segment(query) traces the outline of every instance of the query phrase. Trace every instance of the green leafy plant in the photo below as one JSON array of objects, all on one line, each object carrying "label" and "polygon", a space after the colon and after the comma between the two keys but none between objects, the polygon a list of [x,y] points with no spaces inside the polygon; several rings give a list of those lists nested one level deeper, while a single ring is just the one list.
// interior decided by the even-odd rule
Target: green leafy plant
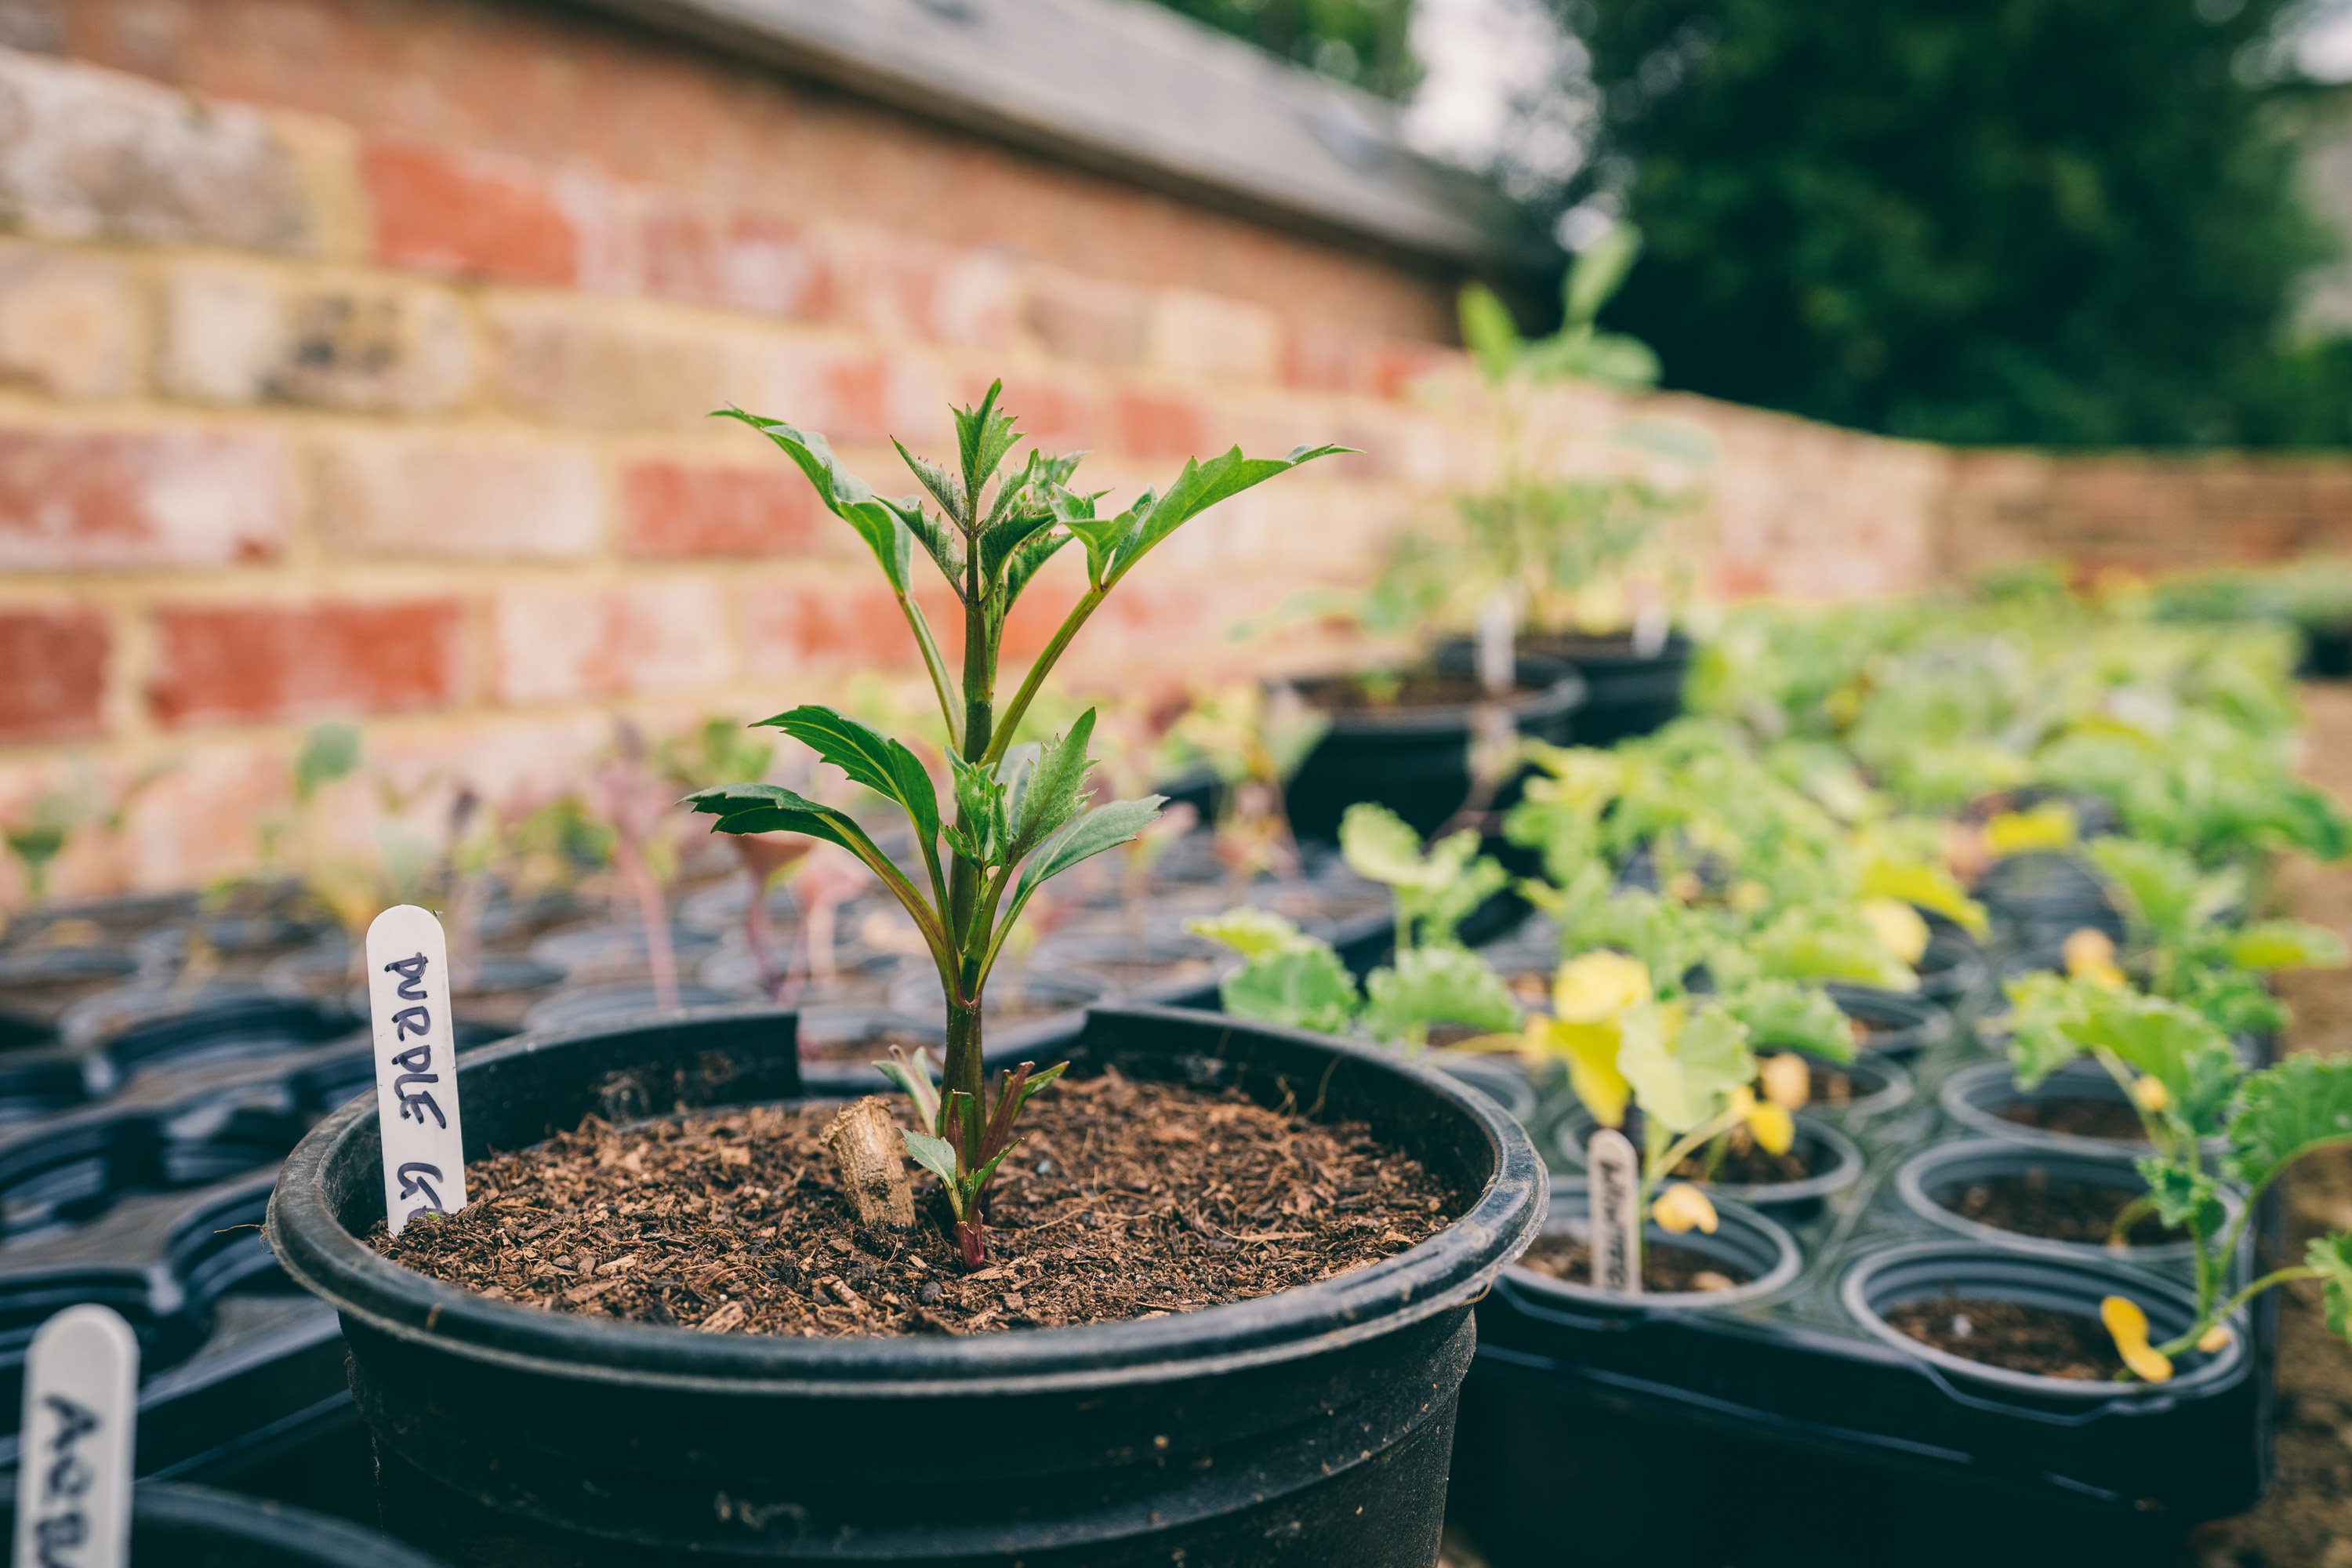
[{"label": "green leafy plant", "polygon": [[[2246,1072],[2221,1030],[2199,1012],[2178,1003],[2137,994],[2105,979],[2036,974],[2011,984],[2011,1061],[2020,1086],[2031,1089],[2064,1064],[2086,1056],[2097,1061],[2127,1094],[2153,1151],[2135,1161],[2148,1192],[2117,1217],[2113,1234],[2119,1238],[2147,1212],[2190,1240],[2194,1255],[2196,1319],[2188,1330],[2160,1346],[2148,1343],[2144,1310],[2111,1298],[2102,1312],[2132,1373],[2147,1381],[2163,1381],[2172,1374],[2172,1360],[2190,1349],[2221,1349],[2237,1311],[2263,1290],[2294,1279],[2318,1279],[2325,1285],[2330,1331],[2347,1337],[2347,1313],[2352,1313],[2352,1233],[2314,1239],[2303,1264],[2271,1270],[2233,1291],[2228,1288],[2248,1225],[2265,1190],[2297,1159],[2324,1147],[2352,1141],[2352,1061],[2297,1055],[2256,1071]],[[2224,1203],[2225,1183],[2237,1202]]]},{"label": "green leafy plant", "polygon": [[[860,535],[881,570],[919,651],[950,741],[949,804],[943,808],[932,777],[912,749],[826,707],[803,704],[766,721],[904,812],[919,866],[902,869],[848,814],[773,784],[742,783],[698,791],[687,800],[728,834],[793,833],[834,844],[857,857],[908,910],[937,969],[946,1002],[947,1045],[935,1106],[908,1088],[923,1126],[914,1136],[952,1145],[952,1177],[943,1177],[965,1262],[976,1268],[985,1260],[985,1194],[1026,1098],[1052,1077],[1019,1069],[1001,1079],[992,1102],[982,1098],[982,1000],[992,967],[1027,905],[1049,878],[1134,837],[1158,814],[1160,796],[1088,805],[1090,709],[1058,737],[1034,747],[1013,745],[1025,715],[1072,640],[1126,574],[1179,527],[1219,501],[1340,447],[1298,447],[1285,458],[1247,458],[1237,447],[1207,461],[1189,461],[1174,482],[1113,513],[1097,510],[1103,495],[1069,489],[1079,458],[1031,451],[1018,469],[1004,467],[1021,438],[993,384],[976,406],[955,410],[956,457],[942,464],[898,447],[921,490],[898,500],[880,496],[842,466],[823,436],[731,408],[724,413],[766,436],[799,467],[825,507]],[[1005,617],[1049,559],[1075,540],[1086,552],[1086,586],[1008,700],[997,693]],[[960,679],[950,668],[914,594],[916,547],[945,577],[964,615]],[[909,1154],[936,1170],[940,1149],[909,1139]]]},{"label": "green leafy plant", "polygon": [[0,827],[0,841],[22,868],[30,901],[38,902],[47,898],[48,871],[80,819],[80,804],[72,793],[58,789],[39,795],[16,817]]}]

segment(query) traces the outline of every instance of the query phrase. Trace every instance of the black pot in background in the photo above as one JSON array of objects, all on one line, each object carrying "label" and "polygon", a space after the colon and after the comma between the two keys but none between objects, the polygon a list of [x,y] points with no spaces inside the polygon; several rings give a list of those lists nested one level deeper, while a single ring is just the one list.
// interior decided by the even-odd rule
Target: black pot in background
[{"label": "black pot in background", "polygon": [[[960,1338],[782,1339],[598,1322],[491,1301],[398,1268],[359,1239],[383,1214],[373,1101],[358,1101],[319,1126],[288,1162],[268,1231],[289,1272],[342,1312],[355,1395],[378,1440],[388,1496],[416,1487],[405,1516],[479,1562],[655,1565],[712,1560],[1084,1564],[1349,1564],[1425,1568],[1436,1557],[1456,1389],[1475,1341],[1468,1310],[1540,1226],[1546,1189],[1526,1135],[1486,1100],[1388,1054],[1319,1037],[1169,1009],[1097,1010],[1072,1050],[1079,1069],[1234,1085],[1271,1105],[1314,1087],[1328,1116],[1361,1120],[1472,1194],[1470,1210],[1438,1236],[1383,1263],[1258,1300],[1114,1325]],[[460,1066],[470,1152],[532,1144],[593,1111],[790,1100],[801,1094],[786,1014],[750,1009],[683,1024],[520,1038],[469,1055]]]},{"label": "black pot in background", "polygon": [[[1424,836],[1437,829],[1462,806],[1471,789],[1470,750],[1483,703],[1464,701],[1427,707],[1326,710],[1330,727],[1286,787],[1286,805],[1294,832],[1303,840],[1333,841],[1347,806],[1364,800],[1386,805]],[[1570,742],[1585,689],[1571,668],[1557,661],[1521,658],[1517,670],[1519,690],[1500,703],[1519,734],[1564,745]],[[1311,705],[1317,690],[1352,682],[1356,677],[1344,675],[1296,683]]]},{"label": "black pot in background", "polygon": [[[2005,1118],[2000,1111],[2021,1103],[2084,1100],[2128,1111],[2129,1100],[2122,1088],[2100,1067],[2091,1062],[2074,1062],[2049,1075],[2031,1091],[2017,1087],[2010,1062],[2003,1060],[1967,1067],[1946,1079],[1938,1093],[1939,1105],[1951,1119],[1985,1136],[2020,1143],[2098,1154],[2120,1152],[2136,1155],[2148,1151],[2144,1137],[2102,1137],[2052,1130]],[[2137,1125],[2128,1114],[2116,1117],[2117,1127]]]},{"label": "black pot in background", "polygon": [[[2120,1258],[2155,1267],[2183,1262],[2194,1255],[2189,1240],[2114,1248],[2100,1242],[2073,1241],[2006,1229],[1966,1216],[1951,1206],[1951,1201],[1974,1183],[2011,1176],[2034,1177],[2055,1185],[2087,1185],[2141,1197],[2147,1190],[2128,1151],[2098,1152],[2024,1144],[2005,1138],[1967,1138],[1939,1144],[1913,1157],[1897,1171],[1895,1188],[1906,1205],[1922,1217],[1982,1244],[2056,1257],[2097,1261]],[[2241,1205],[2234,1193],[2224,1189],[2221,1201],[2233,1215]]]},{"label": "black pot in background", "polygon": [[1115,917],[1055,931],[1039,942],[1034,955],[1039,963],[1081,974],[1102,984],[1106,998],[1176,1006],[1217,1006],[1220,979],[1240,968],[1242,960],[1231,951],[1182,930],[1162,926],[1131,930]]},{"label": "black pot in background", "polygon": [[1604,746],[1655,731],[1680,715],[1693,645],[1681,633],[1671,633],[1657,653],[1639,653],[1630,634],[1604,637],[1554,636],[1522,639],[1523,653],[1562,659],[1584,679],[1588,700],[1577,718],[1576,737],[1580,745]]},{"label": "black pot in background", "polygon": [[667,1004],[649,981],[625,980],[595,984],[564,986],[535,1001],[521,1016],[521,1027],[534,1031],[574,1028],[667,1014],[674,1016],[694,1009],[725,1006],[741,1002],[741,998],[685,979],[678,982]]},{"label": "black pot in background", "polygon": [[[1808,1112],[1795,1116],[1795,1146],[1810,1152],[1811,1174],[1799,1181],[1765,1183],[1707,1182],[1700,1184],[1710,1196],[1745,1204],[1781,1219],[1796,1221],[1818,1212],[1827,1198],[1855,1184],[1866,1165],[1860,1148],[1848,1135]],[[1550,1131],[1552,1151],[1562,1168],[1580,1173],[1586,1168],[1586,1150],[1596,1125],[1581,1105],[1571,1106]],[[1628,1131],[1639,1148],[1639,1132]]]},{"label": "black pot in background", "polygon": [[138,972],[141,961],[126,945],[100,942],[49,944],[28,942],[0,950],[0,1027],[7,1028],[16,1043],[32,1044],[54,1037],[57,1020],[77,1002],[124,982]]},{"label": "black pot in background", "polygon": [[[203,1487],[142,1481],[133,1489],[129,1568],[436,1568],[436,1560],[359,1526],[299,1509]],[[13,1539],[15,1525],[14,1487],[0,1506],[0,1527]],[[69,1556],[57,1559],[61,1564],[80,1561]]]},{"label": "black pot in background", "polygon": [[2301,637],[2302,653],[2295,674],[2305,679],[2337,680],[2352,678],[2352,622],[2303,623],[2298,628]]},{"label": "black pot in background", "polygon": [[1860,1052],[1904,1062],[1950,1037],[1951,1016],[1942,1005],[1917,993],[1898,993],[1874,987],[1832,983],[1822,987],[1850,1020],[1862,1026],[1865,1035],[1857,1044]]}]

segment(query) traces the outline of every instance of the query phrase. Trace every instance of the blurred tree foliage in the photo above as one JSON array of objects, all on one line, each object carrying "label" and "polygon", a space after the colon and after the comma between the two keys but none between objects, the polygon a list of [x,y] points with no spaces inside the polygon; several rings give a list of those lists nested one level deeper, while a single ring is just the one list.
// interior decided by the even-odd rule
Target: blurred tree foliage
[{"label": "blurred tree foliage", "polygon": [[1671,384],[1889,433],[1965,443],[2342,445],[2352,441],[2352,345],[2289,343],[2284,331],[2296,277],[2327,252],[2323,233],[2300,204],[2289,126],[2293,92],[2254,70],[2291,0],[1555,0],[1588,48],[1605,113],[1594,177],[1620,193],[1649,247],[1607,320],[1657,349]]},{"label": "blurred tree foliage", "polygon": [[1407,96],[1420,77],[1408,36],[1413,0],[1159,0],[1166,6],[1326,74],[1395,100]]}]

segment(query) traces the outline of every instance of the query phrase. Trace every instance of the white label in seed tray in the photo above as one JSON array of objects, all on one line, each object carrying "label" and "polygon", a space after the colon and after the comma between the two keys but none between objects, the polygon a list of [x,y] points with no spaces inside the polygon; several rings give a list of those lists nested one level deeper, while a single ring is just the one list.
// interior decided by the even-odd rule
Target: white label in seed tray
[{"label": "white label in seed tray", "polygon": [[467,1203],[446,940],[442,927],[430,911],[404,904],[378,915],[366,934],[366,955],[375,1059],[387,1225],[395,1237],[420,1213],[459,1211]]},{"label": "white label in seed tray", "polygon": [[102,1306],[80,1304],[47,1319],[32,1340],[26,1362],[15,1550],[16,1568],[124,1568],[128,1562],[139,1351],[135,1336],[121,1316]]},{"label": "white label in seed tray", "polygon": [[1598,1290],[1631,1295],[1641,1294],[1641,1250],[1640,1176],[1638,1157],[1630,1141],[1616,1130],[1601,1128],[1589,1141],[1587,1154],[1591,1282]]}]

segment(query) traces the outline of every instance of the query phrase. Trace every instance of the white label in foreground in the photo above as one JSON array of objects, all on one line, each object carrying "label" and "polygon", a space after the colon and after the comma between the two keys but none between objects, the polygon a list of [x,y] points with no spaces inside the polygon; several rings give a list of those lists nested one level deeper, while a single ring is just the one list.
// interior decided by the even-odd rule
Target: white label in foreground
[{"label": "white label in foreground", "polygon": [[21,1434],[15,1562],[21,1568],[124,1568],[128,1562],[139,1351],[132,1331],[116,1312],[100,1306],[80,1304],[47,1319],[31,1342],[26,1361]]},{"label": "white label in foreground", "polygon": [[366,947],[388,1230],[396,1237],[419,1214],[457,1212],[467,1203],[446,940],[441,925],[429,911],[404,904],[385,910],[370,925]]},{"label": "white label in foreground", "polygon": [[1639,1203],[1640,1175],[1638,1157],[1630,1141],[1613,1129],[1598,1129],[1589,1142],[1587,1153],[1591,1281],[1596,1289],[1635,1296],[1641,1293],[1641,1247],[1643,1224]]}]

